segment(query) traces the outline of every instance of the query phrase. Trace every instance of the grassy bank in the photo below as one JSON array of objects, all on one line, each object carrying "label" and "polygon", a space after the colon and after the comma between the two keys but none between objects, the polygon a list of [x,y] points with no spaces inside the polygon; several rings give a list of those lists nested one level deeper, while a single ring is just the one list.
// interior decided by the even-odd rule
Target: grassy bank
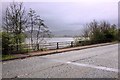
[{"label": "grassy bank", "polygon": [[13,55],[2,55],[2,57],[0,57],[1,60],[12,59],[13,58],[17,58]]}]

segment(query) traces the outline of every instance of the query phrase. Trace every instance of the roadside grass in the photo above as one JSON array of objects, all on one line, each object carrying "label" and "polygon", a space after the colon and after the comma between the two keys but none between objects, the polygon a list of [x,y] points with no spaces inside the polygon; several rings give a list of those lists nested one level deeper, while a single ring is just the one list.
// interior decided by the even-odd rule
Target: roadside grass
[{"label": "roadside grass", "polygon": [[[39,50],[35,50],[26,48],[22,49],[21,51],[17,52],[16,51],[13,53],[19,54],[23,54],[31,52],[44,51],[55,50],[57,49],[53,49],[41,48]],[[89,42],[89,41],[85,41],[83,42],[75,43],[75,45],[73,46],[69,45],[63,48],[58,48],[61,49],[65,49],[73,47],[76,47],[89,45],[93,45],[94,44]],[[17,58],[17,56],[8,54],[7,55],[3,54],[0,58],[0,60],[6,60],[10,59]],[[112,41],[114,42],[110,42],[113,43],[120,43],[117,41]],[[100,43],[95,43],[98,44]]]},{"label": "roadside grass", "polygon": [[[17,58],[16,56],[8,54],[3,54],[0,56],[0,60],[6,60],[10,59]],[[32,52],[36,52],[34,50],[30,49],[24,49],[26,48],[22,49],[21,51],[17,52],[15,51],[14,53],[20,54],[18,53],[22,54]],[[42,48],[39,50],[35,50],[38,51],[47,51],[47,48]]]},{"label": "roadside grass", "polygon": [[17,58],[15,56],[11,55],[2,55],[0,58],[0,60],[4,60],[8,59]]}]

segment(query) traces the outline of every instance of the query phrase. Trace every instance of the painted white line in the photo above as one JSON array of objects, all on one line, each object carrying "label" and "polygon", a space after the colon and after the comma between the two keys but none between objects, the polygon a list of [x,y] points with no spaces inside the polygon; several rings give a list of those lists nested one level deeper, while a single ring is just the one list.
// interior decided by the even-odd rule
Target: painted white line
[{"label": "painted white line", "polygon": [[59,62],[67,64],[73,64],[71,65],[81,66],[85,67],[98,69],[101,70],[110,71],[115,72],[119,72],[119,70],[117,69],[111,68],[100,66],[91,65],[87,64],[78,63],[66,61],[59,60],[53,59],[49,59],[52,61]]},{"label": "painted white line", "polygon": [[91,65],[87,64],[76,63],[72,62],[66,62],[66,63],[75,65],[80,66],[82,66],[92,68],[96,68],[97,69],[109,71],[118,72],[118,69],[111,68],[100,66]]}]

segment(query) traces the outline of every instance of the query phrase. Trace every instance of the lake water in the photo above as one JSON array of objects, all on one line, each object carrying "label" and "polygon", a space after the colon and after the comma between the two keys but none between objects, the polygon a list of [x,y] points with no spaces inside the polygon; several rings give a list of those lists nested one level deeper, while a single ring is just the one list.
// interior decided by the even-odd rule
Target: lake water
[{"label": "lake water", "polygon": [[[70,37],[64,37],[60,38],[45,38],[45,40],[40,43],[39,44],[40,47],[50,49],[56,49],[57,45],[57,42],[59,42],[59,48],[63,48],[70,45],[71,41],[74,41],[74,38]],[[29,42],[31,42],[30,38],[26,38],[25,43],[30,44],[32,44]],[[36,39],[32,40],[35,42],[36,42]],[[39,38],[39,40],[40,40],[40,39]]]},{"label": "lake water", "polygon": [[[45,38],[45,42],[49,43],[53,43],[56,42],[54,43],[59,42],[69,42],[74,41],[74,38],[70,37],[64,37],[60,38]],[[30,38],[28,38],[24,41],[27,43],[30,43]],[[33,40],[36,41],[36,39]]]},{"label": "lake water", "polygon": [[[40,40],[39,47],[43,48],[52,49],[56,49],[58,45],[60,49],[61,48],[67,47],[75,44],[70,42],[73,41],[75,41],[75,38],[69,37],[60,37],[58,38],[43,38],[46,39],[42,41],[39,39]],[[31,43],[31,39],[30,38],[26,38],[26,39],[25,43],[30,44],[31,44],[30,41]],[[34,41],[33,45],[34,43],[36,47],[36,40],[35,37],[33,41]],[[80,38],[83,39],[85,38]],[[58,42],[58,43],[57,44],[57,42]]]}]

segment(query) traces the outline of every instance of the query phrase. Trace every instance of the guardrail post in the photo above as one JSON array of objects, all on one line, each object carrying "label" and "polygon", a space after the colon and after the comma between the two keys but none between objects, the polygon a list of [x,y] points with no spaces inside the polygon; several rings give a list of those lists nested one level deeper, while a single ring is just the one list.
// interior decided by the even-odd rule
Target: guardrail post
[{"label": "guardrail post", "polygon": [[12,52],[12,50],[11,45],[9,45],[9,51],[8,49],[9,52],[9,56]]},{"label": "guardrail post", "polygon": [[73,41],[71,41],[71,47],[73,47]]},{"label": "guardrail post", "polygon": [[25,45],[27,46],[27,54],[29,51],[29,44]]},{"label": "guardrail post", "polygon": [[57,49],[59,49],[59,43],[57,41]]},{"label": "guardrail post", "polygon": [[39,50],[39,44],[37,44],[37,50]]}]

